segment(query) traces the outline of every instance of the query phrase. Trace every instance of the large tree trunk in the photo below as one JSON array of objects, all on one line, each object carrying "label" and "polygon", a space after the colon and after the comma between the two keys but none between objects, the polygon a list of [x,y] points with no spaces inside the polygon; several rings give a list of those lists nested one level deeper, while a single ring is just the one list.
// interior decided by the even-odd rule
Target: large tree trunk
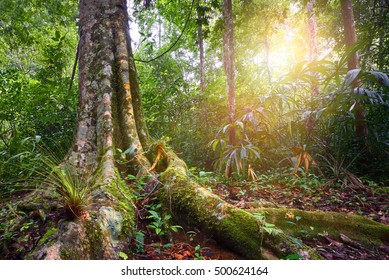
[{"label": "large tree trunk", "polygon": [[[58,228],[50,228],[29,257],[35,259],[117,259],[119,251],[127,251],[130,239],[135,228],[136,209],[131,201],[131,192],[121,179],[116,166],[114,147],[134,147],[129,159],[133,161],[132,171],[149,170],[149,163],[143,152],[149,141],[140,102],[139,87],[136,81],[136,72],[129,40],[126,0],[80,0],[80,57],[79,72],[80,76],[78,122],[73,147],[62,166],[71,166],[72,172],[82,178],[86,184],[93,184],[90,195],[91,203],[82,214],[72,219],[59,221]],[[148,147],[147,156],[151,162],[159,154],[157,171],[161,172],[160,199],[166,209],[171,211],[178,221],[194,225],[214,236],[221,244],[247,258],[279,258],[296,253],[308,259],[319,259],[319,255],[315,250],[299,243],[284,233],[273,228],[273,234],[266,233],[264,221],[249,212],[235,208],[197,184],[188,177],[185,163],[172,152],[166,149],[159,143]],[[380,229],[380,239],[386,238],[388,229]],[[370,234],[375,228],[370,223]]]},{"label": "large tree trunk", "polygon": [[[346,47],[350,47],[356,43],[357,41],[355,26],[353,10],[352,4],[352,0],[341,0],[341,10],[343,21],[344,28],[345,42]],[[366,139],[368,135],[368,128],[365,114],[365,110],[358,99],[356,99],[356,103],[354,111],[354,124],[355,136],[361,143],[362,147],[366,147]],[[348,70],[350,70],[358,68],[359,61],[357,52],[353,52],[350,56],[348,60]],[[352,85],[353,90],[361,85],[357,79]]]},{"label": "large tree trunk", "polygon": [[78,122],[72,148],[62,165],[70,166],[72,172],[81,178],[83,184],[94,185],[90,195],[91,203],[82,216],[73,221],[62,223],[57,240],[48,247],[41,250],[38,256],[54,259],[90,259],[117,258],[117,252],[127,246],[134,225],[135,211],[130,200],[123,198],[123,193],[129,194],[118,173],[114,157],[116,148],[125,149],[132,147],[131,159],[133,163],[127,171],[138,172],[146,172],[149,164],[143,153],[142,144],[147,143],[147,132],[140,103],[139,86],[136,79],[136,72],[128,34],[128,14],[125,0],[80,0],[79,5],[79,31],[80,35],[79,48],[79,85]]}]

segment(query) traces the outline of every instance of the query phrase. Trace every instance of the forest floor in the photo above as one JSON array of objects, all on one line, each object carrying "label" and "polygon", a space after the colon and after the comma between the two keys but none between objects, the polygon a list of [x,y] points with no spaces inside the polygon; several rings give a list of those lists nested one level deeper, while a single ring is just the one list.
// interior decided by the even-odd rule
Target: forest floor
[{"label": "forest floor", "polygon": [[[387,188],[379,189],[373,187],[365,186],[362,191],[359,187],[358,191],[351,186],[328,185],[321,188],[314,188],[301,185],[293,187],[282,185],[256,185],[256,183],[245,185],[238,184],[227,186],[222,184],[218,184],[214,192],[235,206],[244,209],[248,209],[257,207],[258,201],[266,201],[268,206],[270,202],[275,207],[281,207],[294,208],[304,210],[315,210],[330,211],[362,215],[384,224],[389,224],[389,198],[387,194]],[[306,238],[307,232],[301,232],[301,238],[304,243],[314,248],[326,259],[389,259],[389,244],[378,246],[365,247],[356,242],[351,242],[342,237],[323,234],[311,239]]]},{"label": "forest floor", "polygon": [[[350,186],[341,186],[334,184],[325,184],[319,187],[313,187],[306,184],[298,184],[294,186],[271,183],[266,184],[255,182],[231,182],[226,183],[208,182],[204,184],[208,189],[236,207],[244,209],[258,208],[263,201],[272,207],[287,207],[305,210],[317,210],[341,212],[363,215],[384,224],[389,224],[389,204],[388,187],[365,186],[363,190],[357,190]],[[241,259],[241,257],[225,249],[207,234],[196,228],[182,227],[174,224],[174,219],[168,214],[163,215],[161,207],[157,200],[157,193],[148,194],[144,193],[139,195],[137,203],[138,209],[138,221],[135,236],[128,251],[122,252],[120,256],[125,259],[208,259]],[[20,210],[15,206],[25,195],[20,194],[5,202],[0,201],[0,259],[23,259],[40,241],[49,227],[56,224],[65,215],[60,211],[44,211],[36,210],[29,212]],[[307,238],[307,232],[301,232],[300,239],[306,244],[314,248],[326,259],[375,259],[389,259],[389,244],[367,247],[343,237],[321,234],[311,238]]]},{"label": "forest floor", "polygon": [[[317,188],[301,184],[294,187],[276,184],[265,184],[234,182],[227,183],[220,183],[208,184],[208,189],[236,207],[243,209],[257,208],[259,204],[265,201],[268,207],[287,207],[305,210],[318,210],[339,212],[362,215],[384,224],[389,224],[389,207],[388,187],[380,188],[365,185],[362,193],[361,188],[357,190],[351,186],[343,186],[328,184]],[[142,254],[137,253],[133,254],[133,259],[241,259],[239,256],[223,248],[208,235],[195,228],[182,230],[177,234],[170,235],[170,241],[160,242],[164,239],[154,234],[150,229],[146,229],[146,233],[143,243],[146,250]],[[314,238],[307,238],[307,232],[301,232],[301,240],[306,244],[316,249],[325,259],[360,260],[385,260],[389,259],[389,244],[367,247],[360,244],[343,236],[331,236],[322,233]],[[132,248],[137,248],[135,240]],[[151,222],[146,219],[142,222]]]}]

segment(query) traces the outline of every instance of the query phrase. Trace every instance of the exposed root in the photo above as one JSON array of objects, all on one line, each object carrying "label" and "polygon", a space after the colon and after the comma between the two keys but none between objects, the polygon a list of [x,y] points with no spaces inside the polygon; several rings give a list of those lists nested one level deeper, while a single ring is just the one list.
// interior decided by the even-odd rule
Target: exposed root
[{"label": "exposed root", "polygon": [[264,259],[284,258],[291,254],[298,254],[307,259],[321,259],[321,257],[315,250],[298,242],[293,238],[285,234],[280,230],[267,231],[262,229],[262,221],[250,213],[246,211],[239,209],[227,203],[220,198],[197,184],[188,177],[186,170],[186,164],[171,151],[167,151],[169,160],[167,169],[161,175],[161,181],[164,185],[159,194],[161,200],[165,205],[167,209],[170,209],[176,218],[187,224],[198,227],[209,233],[222,244],[233,251],[248,259]]}]

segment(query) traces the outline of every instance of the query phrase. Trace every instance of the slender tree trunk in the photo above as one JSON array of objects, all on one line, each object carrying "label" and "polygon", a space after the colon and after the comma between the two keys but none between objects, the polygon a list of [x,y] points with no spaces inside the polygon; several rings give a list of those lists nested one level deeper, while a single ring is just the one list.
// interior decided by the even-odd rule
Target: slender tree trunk
[{"label": "slender tree trunk", "polygon": [[[349,47],[355,44],[357,41],[354,18],[353,9],[351,0],[341,0],[341,9],[344,27],[345,43],[346,47]],[[365,113],[364,109],[360,103],[360,102],[357,98],[356,103],[357,101],[354,111],[354,121],[355,137],[361,141],[361,144],[364,148],[366,145],[366,139],[368,134],[368,130]],[[348,60],[348,69],[350,70],[358,68],[359,62],[357,52],[353,52],[350,56]],[[352,86],[353,90],[360,86],[360,81],[355,81]]]},{"label": "slender tree trunk", "polygon": [[[311,0],[307,2],[306,7],[308,22],[308,41],[309,57],[308,61],[311,63],[318,60],[318,56],[317,39],[317,26],[315,12],[314,10],[315,0]],[[313,114],[310,114],[305,122],[306,126],[306,130],[307,132],[305,141],[308,142],[311,140],[312,134],[315,124],[315,118]],[[319,85],[316,81],[311,87],[312,99],[320,95],[320,89]],[[313,75],[318,81],[319,76],[317,72],[314,72],[309,74]],[[316,108],[314,108],[312,104],[312,111]]]},{"label": "slender tree trunk", "polygon": [[385,4],[385,0],[381,0],[380,3],[380,10],[379,19],[377,25],[379,29],[379,44],[378,51],[379,49],[378,56],[378,68],[380,71],[384,71],[385,59],[386,55],[387,57],[387,52],[385,52],[385,47],[388,48],[385,45],[385,41],[387,41],[388,24],[386,20],[385,21],[385,16],[387,16],[388,9],[389,7],[389,2],[388,4],[387,0]]},{"label": "slender tree trunk", "polygon": [[269,63],[269,59],[270,47],[268,36],[266,34],[264,41],[265,59],[266,73],[267,71],[269,85],[271,85],[272,81],[272,77]]},{"label": "slender tree trunk", "polygon": [[[342,0],[341,3],[341,10],[344,28],[345,43],[346,47],[349,47],[356,43],[357,41],[355,26],[352,2],[351,0]],[[358,54],[355,52],[350,55],[350,56],[348,60],[348,68],[349,70],[358,68],[359,61],[358,58]]]},{"label": "slender tree trunk", "polygon": [[[308,16],[308,34],[309,56],[309,62],[312,62],[317,61],[318,57],[317,38],[317,26],[315,12],[314,10],[315,0],[311,0],[307,2],[306,7],[307,12]],[[315,97],[316,96],[320,95],[320,89],[318,84],[312,86],[312,93]],[[318,78],[317,72],[312,74],[317,78]]]},{"label": "slender tree trunk", "polygon": [[223,46],[223,60],[224,68],[226,76],[226,84],[228,99],[228,114],[230,127],[229,130],[229,145],[235,145],[236,139],[236,134],[234,125],[235,119],[235,80],[236,76],[235,71],[234,39],[234,25],[232,15],[232,0],[223,0],[223,13],[224,23]]},{"label": "slender tree trunk", "polygon": [[202,21],[203,17],[203,13],[200,9],[201,0],[197,0],[197,10],[198,30],[198,40],[199,48],[200,68],[200,90],[201,94],[203,94],[205,89],[205,82],[204,77],[205,73],[204,58],[204,47],[203,34]]}]

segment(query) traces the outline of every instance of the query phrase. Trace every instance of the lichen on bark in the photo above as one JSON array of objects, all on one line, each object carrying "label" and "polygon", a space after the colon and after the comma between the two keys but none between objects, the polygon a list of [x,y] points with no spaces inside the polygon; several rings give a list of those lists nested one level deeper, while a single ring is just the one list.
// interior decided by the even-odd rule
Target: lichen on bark
[{"label": "lichen on bark", "polygon": [[[74,174],[93,187],[89,198],[91,202],[82,216],[61,224],[57,240],[45,251],[58,254],[50,254],[50,258],[75,259],[116,259],[118,252],[128,245],[135,222],[135,210],[131,202],[132,195],[120,176],[115,158],[115,153],[117,148],[124,150],[133,146],[133,151],[126,159],[134,164],[127,167],[127,171],[147,170],[148,163],[143,154],[143,148],[139,139],[132,98],[132,88],[136,88],[135,81],[131,76],[137,73],[130,69],[132,53],[127,39],[128,17],[125,0],[80,0],[79,5],[79,98],[77,118],[77,124],[72,147],[64,161],[66,165],[71,165]],[[39,255],[43,258],[48,257],[44,252]]]}]

